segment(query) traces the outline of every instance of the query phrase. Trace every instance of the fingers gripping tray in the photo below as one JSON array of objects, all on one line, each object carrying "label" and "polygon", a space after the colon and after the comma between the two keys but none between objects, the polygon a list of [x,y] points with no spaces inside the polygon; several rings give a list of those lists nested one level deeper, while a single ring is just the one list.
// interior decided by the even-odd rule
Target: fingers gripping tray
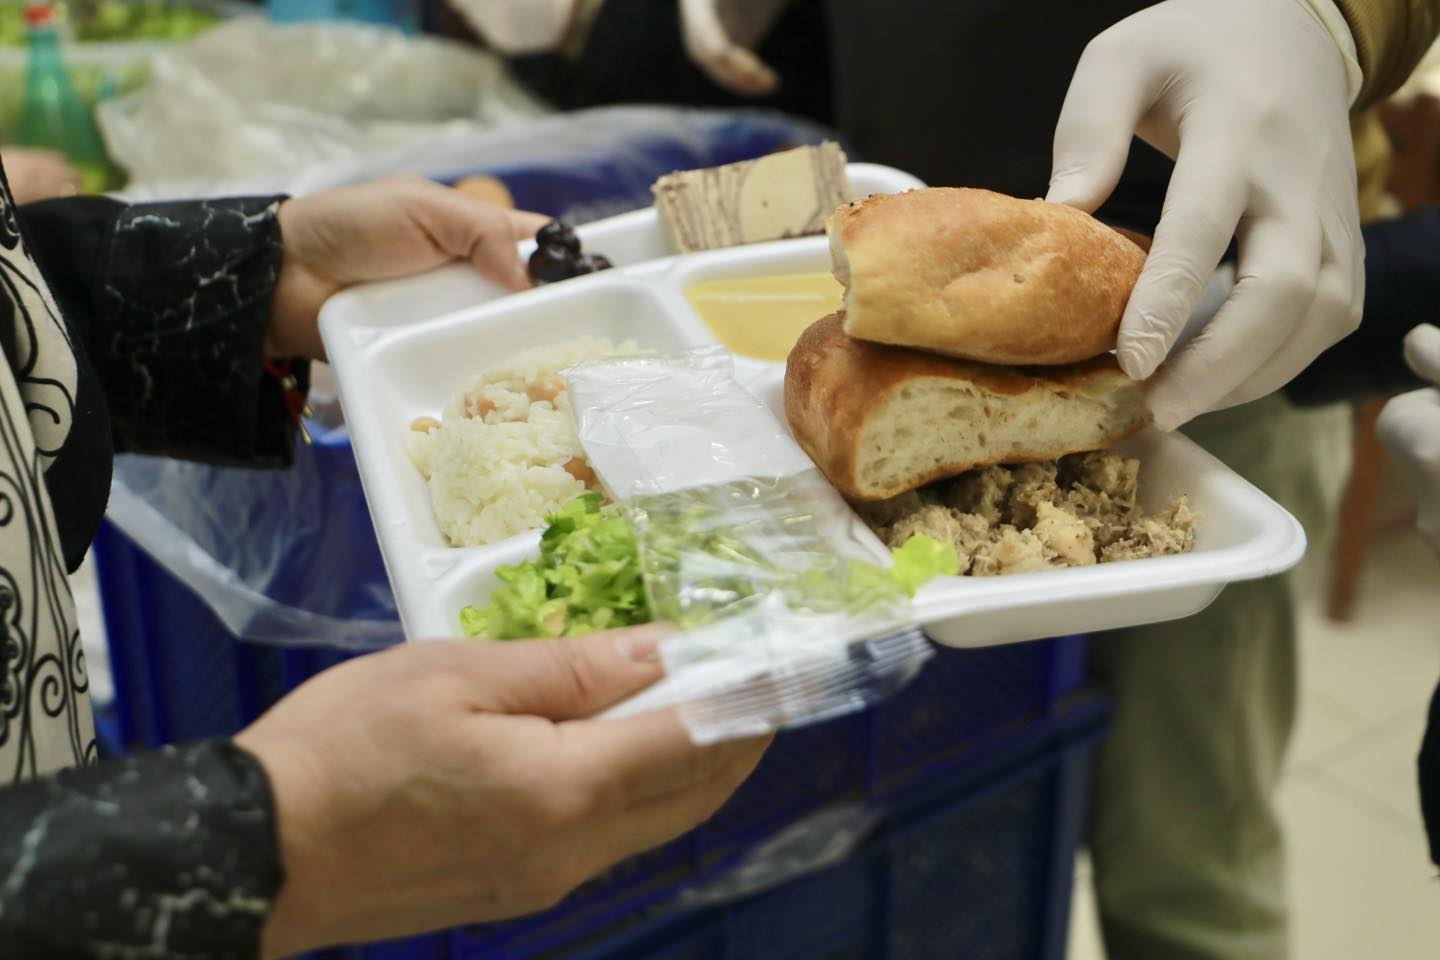
[{"label": "fingers gripping tray", "polygon": [[[407,455],[406,437],[415,418],[437,415],[471,376],[519,351],[587,336],[634,342],[641,351],[666,353],[715,346],[718,342],[683,293],[702,281],[829,271],[831,257],[825,237],[811,237],[670,257],[653,209],[580,227],[585,248],[610,256],[617,268],[505,297],[466,268],[454,267],[419,278],[357,288],[333,298],[322,313],[322,332],[335,372],[365,491],[407,635],[412,639],[460,636],[459,610],[486,602],[499,568],[537,555],[539,530],[480,547],[451,547],[438,526],[426,482]],[[1153,510],[1184,494],[1201,517],[1192,553],[998,577],[941,577],[921,588],[914,612],[932,638],[945,645],[975,647],[1156,622],[1188,616],[1206,607],[1229,582],[1267,577],[1295,566],[1305,550],[1304,530],[1284,509],[1184,436],[1147,430],[1120,448],[1143,462],[1140,501]],[[782,430],[784,365],[734,357],[736,377],[770,408]],[[884,168],[856,164],[849,171],[858,195],[918,187],[912,177]]]}]

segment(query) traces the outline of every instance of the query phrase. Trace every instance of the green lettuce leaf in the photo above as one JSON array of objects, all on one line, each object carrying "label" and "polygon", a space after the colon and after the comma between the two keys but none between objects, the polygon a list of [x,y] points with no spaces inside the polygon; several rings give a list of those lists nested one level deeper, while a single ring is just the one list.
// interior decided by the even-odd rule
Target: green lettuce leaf
[{"label": "green lettuce leaf", "polygon": [[[660,591],[661,615],[688,629],[741,610],[756,597],[779,590],[793,609],[858,614],[910,594],[934,576],[955,574],[959,567],[955,547],[919,534],[894,552],[894,566],[887,568],[826,555],[799,569],[776,563],[737,532],[733,513],[677,500],[663,523],[652,522],[648,557],[653,578],[667,586]],[[599,493],[588,493],[566,504],[547,519],[537,559],[499,568],[490,602],[483,607],[467,606],[459,614],[465,635],[497,640],[580,635],[600,630],[651,622],[652,616],[634,529],[615,509],[604,509]],[[686,602],[674,591],[683,582],[703,598]]]},{"label": "green lettuce leaf", "polygon": [[460,624],[465,636],[471,638],[477,637],[485,633],[487,618],[485,614],[480,608],[473,605],[466,605],[460,612]]},{"label": "green lettuce leaf", "polygon": [[603,509],[599,493],[587,493],[566,504],[547,519],[538,559],[500,568],[490,602],[483,608],[467,607],[461,611],[461,625],[467,636],[499,640],[578,635],[599,630],[648,622],[651,618],[641,575],[634,532],[620,516]]},{"label": "green lettuce leaf", "polygon": [[920,586],[937,576],[958,574],[959,565],[958,556],[955,546],[949,543],[943,543],[925,534],[916,534],[893,552],[893,563],[891,575],[912,598]]}]

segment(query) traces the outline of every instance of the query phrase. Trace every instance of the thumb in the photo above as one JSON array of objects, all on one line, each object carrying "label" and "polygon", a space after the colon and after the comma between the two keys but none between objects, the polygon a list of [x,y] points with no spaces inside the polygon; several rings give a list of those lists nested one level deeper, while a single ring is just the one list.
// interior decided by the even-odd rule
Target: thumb
[{"label": "thumb", "polygon": [[750,97],[760,97],[769,95],[777,91],[780,85],[779,75],[755,54],[746,48],[731,44],[721,50],[714,59],[701,66],[718,83],[737,94]]},{"label": "thumb", "polygon": [[543,214],[522,210],[507,208],[505,212],[511,235],[511,241],[515,243],[534,238],[539,229],[549,222],[551,218]]},{"label": "thumb", "polygon": [[1375,425],[1376,434],[1384,449],[1401,464],[1414,483],[1418,510],[1418,531],[1432,548],[1440,553],[1440,393],[1431,388],[1414,391],[1391,399],[1383,409]]},{"label": "thumb", "polygon": [[1404,341],[1404,355],[1408,366],[1418,376],[1434,385],[1440,386],[1440,329],[1433,325],[1425,324],[1412,329]]},{"label": "thumb", "polygon": [[423,197],[424,227],[437,245],[451,257],[469,262],[487,279],[506,289],[519,290],[530,286],[529,279],[518,255],[516,244],[534,233],[545,222],[545,218],[537,214],[505,208],[463,193],[436,185],[435,189],[426,188]]},{"label": "thumb", "polygon": [[1093,213],[1108,199],[1122,175],[1135,131],[1149,104],[1142,75],[1130,68],[1128,56],[1110,57],[1096,52],[1104,34],[1085,49],[1069,87],[1055,131],[1052,159],[1052,171],[1046,199]]},{"label": "thumb", "polygon": [[779,76],[751,51],[735,43],[721,21],[715,0],[681,0],[680,9],[684,47],[691,60],[717,84],[741,96],[763,96],[774,92],[779,86]]},{"label": "thumb", "polygon": [[659,656],[659,643],[673,632],[668,626],[652,624],[578,637],[475,644],[472,666],[483,709],[499,713],[541,716],[556,722],[588,717],[636,693],[660,679],[665,672]]},{"label": "thumb", "polygon": [[466,256],[479,273],[504,288],[514,291],[528,289],[532,284],[525,266],[517,255],[516,245],[523,240],[532,239],[536,233],[550,218],[532,212],[499,208],[504,218],[499,228],[479,230]]},{"label": "thumb", "polygon": [[1440,478],[1440,395],[1434,388],[1426,388],[1393,397],[1385,405],[1376,423],[1376,436],[1385,450],[1423,480],[1421,492]]}]

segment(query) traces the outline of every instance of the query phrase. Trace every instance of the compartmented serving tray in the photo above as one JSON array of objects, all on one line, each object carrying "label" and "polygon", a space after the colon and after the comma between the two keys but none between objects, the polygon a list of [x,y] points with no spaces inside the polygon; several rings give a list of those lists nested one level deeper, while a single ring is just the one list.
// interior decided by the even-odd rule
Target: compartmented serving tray
[{"label": "compartmented serving tray", "polygon": [[[464,605],[485,603],[497,568],[536,554],[539,531],[480,548],[450,548],[437,528],[426,484],[405,453],[404,441],[412,419],[441,410],[464,381],[490,364],[527,348],[586,335],[635,340],[642,349],[665,351],[715,344],[716,340],[683,295],[683,289],[705,280],[829,270],[830,256],[825,237],[805,238],[671,257],[654,210],[643,210],[578,228],[586,249],[610,256],[617,269],[497,299],[499,291],[466,267],[453,267],[421,277],[357,288],[335,297],[324,309],[320,325],[336,376],[368,502],[406,632],[412,639],[459,635],[458,612]],[[1142,460],[1142,500],[1153,509],[1184,493],[1203,517],[1192,554],[992,578],[945,577],[926,586],[916,600],[918,616],[934,639],[947,645],[975,647],[1161,621],[1193,614],[1212,602],[1227,583],[1273,575],[1294,566],[1305,552],[1304,530],[1283,508],[1182,435],[1147,430],[1121,448]],[[784,365],[736,357],[738,377],[784,421],[782,401]],[[922,185],[912,177],[881,166],[854,164],[849,171],[857,195],[904,190]]]}]

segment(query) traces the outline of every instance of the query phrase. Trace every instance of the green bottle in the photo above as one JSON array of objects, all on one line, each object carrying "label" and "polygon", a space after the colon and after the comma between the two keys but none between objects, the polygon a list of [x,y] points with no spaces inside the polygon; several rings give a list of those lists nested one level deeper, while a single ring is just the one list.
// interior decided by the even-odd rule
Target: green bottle
[{"label": "green bottle", "polygon": [[54,5],[33,3],[25,11],[28,34],[28,63],[26,84],[17,138],[19,145],[57,150],[65,155],[81,175],[83,193],[100,193],[109,188],[116,178],[90,110],[77,94],[63,59]]}]

